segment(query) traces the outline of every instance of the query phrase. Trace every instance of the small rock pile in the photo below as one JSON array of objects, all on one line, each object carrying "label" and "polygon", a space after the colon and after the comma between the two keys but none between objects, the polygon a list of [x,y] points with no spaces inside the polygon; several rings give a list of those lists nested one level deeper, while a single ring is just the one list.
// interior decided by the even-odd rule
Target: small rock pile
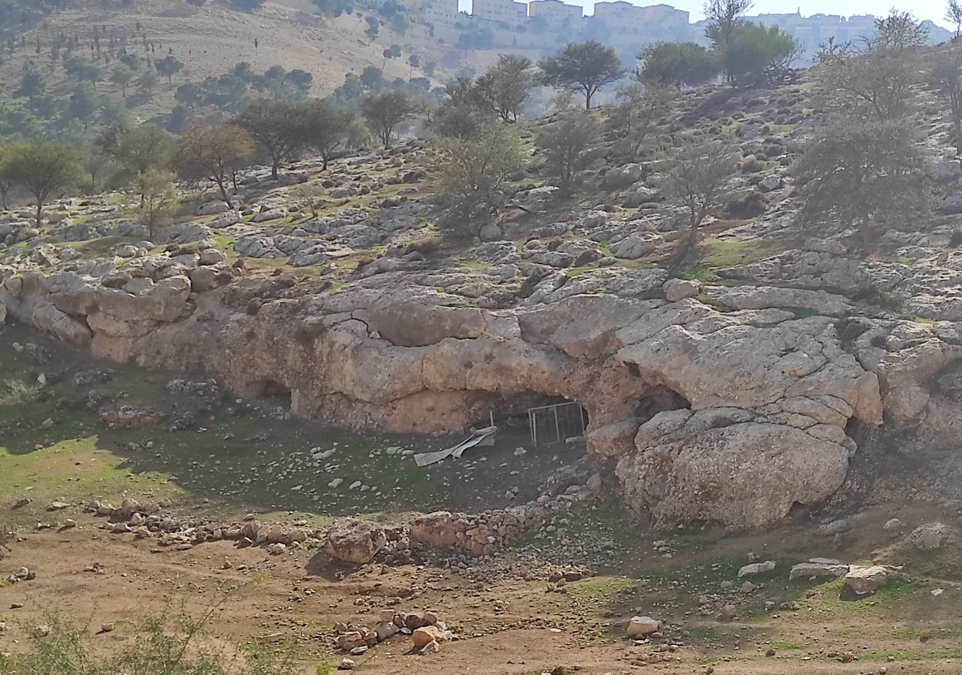
[{"label": "small rock pile", "polygon": [[238,547],[266,545],[268,552],[276,556],[291,548],[299,547],[312,536],[302,528],[286,529],[278,525],[267,525],[253,519],[240,525],[236,523],[225,524],[181,520],[159,514],[162,508],[170,507],[170,501],[166,499],[156,503],[142,505],[133,498],[125,498],[118,509],[107,503],[92,500],[84,511],[110,517],[110,521],[100,527],[114,534],[133,533],[136,538],[156,538],[161,546],[174,546],[178,550],[188,550],[207,541],[235,540]]},{"label": "small rock pile", "polygon": [[420,613],[408,613],[391,609],[380,610],[379,619],[372,629],[365,627],[355,627],[351,624],[339,623],[335,625],[337,648],[348,652],[353,656],[362,655],[371,647],[398,634],[411,636],[414,648],[422,654],[438,653],[441,641],[458,639],[440,619],[431,610]]},{"label": "small rock pile", "polygon": [[570,508],[573,504],[594,498],[600,489],[600,481],[593,476],[586,485],[571,485],[563,494],[555,496],[542,495],[535,501],[514,507],[489,511],[479,514],[452,513],[447,511],[439,511],[417,518],[410,523],[411,539],[425,544],[460,549],[474,556],[486,556],[494,554],[513,541],[541,526],[555,512]]},{"label": "small rock pile", "polygon": [[552,513],[570,508],[573,504],[594,498],[601,489],[601,476],[593,475],[586,484],[569,486],[562,494],[554,496],[546,494],[527,504],[475,514],[455,513],[447,511],[437,511],[416,518],[409,523],[406,533],[404,527],[384,528],[376,523],[349,518],[337,521],[326,534],[326,551],[334,559],[355,564],[366,564],[375,560],[388,564],[408,564],[417,560],[419,545],[453,548],[475,557],[492,556],[513,541],[541,526]]},{"label": "small rock pile", "polygon": [[5,578],[4,580],[10,583],[17,583],[23,581],[28,581],[36,579],[36,571],[30,570],[26,567],[19,567],[16,571]]}]

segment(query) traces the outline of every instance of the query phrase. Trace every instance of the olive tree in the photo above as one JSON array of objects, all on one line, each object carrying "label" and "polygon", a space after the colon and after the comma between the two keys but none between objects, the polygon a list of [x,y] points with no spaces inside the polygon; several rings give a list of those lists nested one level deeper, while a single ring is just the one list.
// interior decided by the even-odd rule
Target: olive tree
[{"label": "olive tree", "polygon": [[637,157],[650,133],[656,128],[658,121],[670,112],[672,103],[677,93],[677,89],[662,84],[656,80],[644,84],[636,83],[618,90],[619,104],[613,110],[609,118],[609,123],[613,131],[617,133],[621,142],[617,145],[622,155],[634,160]]},{"label": "olive tree", "polygon": [[816,55],[821,71],[819,82],[823,89],[827,105],[844,114],[873,118],[880,122],[894,120],[912,112],[915,101],[914,87],[923,79],[916,47],[923,44],[928,31],[908,14],[892,10],[889,16],[875,21],[876,35],[859,44],[828,42]]},{"label": "olive tree", "polygon": [[173,172],[152,168],[138,176],[138,182],[143,198],[137,213],[138,220],[149,231],[149,238],[153,241],[159,227],[172,218],[180,201],[178,193],[173,183],[175,176]]},{"label": "olive tree", "polygon": [[701,45],[693,42],[661,42],[647,45],[640,50],[636,58],[643,62],[643,66],[635,71],[634,78],[640,82],[675,86],[677,88],[698,86],[714,80],[718,75],[720,66],[717,54]]},{"label": "olive tree", "polygon": [[533,85],[532,64],[531,59],[511,54],[500,54],[497,64],[488,69],[477,81],[476,87],[481,99],[490,110],[505,122],[514,122],[523,116],[525,102]]},{"label": "olive tree", "polygon": [[326,170],[333,152],[336,148],[347,140],[348,130],[353,119],[352,113],[336,109],[325,100],[315,99],[303,103],[309,131],[306,140],[307,145],[315,150],[321,155],[323,162],[322,170]]},{"label": "olive tree", "polygon": [[271,177],[276,181],[280,163],[295,156],[307,145],[310,131],[308,116],[303,102],[281,100],[277,101],[258,100],[253,102],[232,120],[232,124],[245,130],[271,157]]},{"label": "olive tree", "polygon": [[4,143],[0,142],[0,207],[4,210],[8,209],[7,198],[9,192],[12,188],[14,183],[13,179],[8,177],[4,177],[3,170],[3,165],[14,152],[16,145],[12,143]]},{"label": "olive tree", "polygon": [[37,140],[32,142],[15,145],[0,164],[0,181],[8,181],[20,185],[36,198],[36,220],[38,228],[42,222],[42,211],[45,201],[54,193],[65,191],[78,183],[82,177],[80,158],[76,150],[71,145],[50,143],[42,140]]},{"label": "olive tree", "polygon": [[689,215],[689,242],[693,245],[697,242],[698,228],[711,211],[721,205],[726,194],[725,187],[738,167],[738,151],[726,142],[695,137],[683,140],[669,159],[669,166],[661,189],[668,196],[681,201]]},{"label": "olive tree", "polygon": [[391,90],[384,90],[366,94],[361,98],[359,109],[370,129],[380,140],[386,149],[391,147],[391,138],[397,125],[413,117],[417,112],[419,107],[415,101],[403,91]]},{"label": "olive tree", "polygon": [[721,53],[722,64],[731,81],[746,85],[775,84],[790,70],[792,64],[803,51],[799,43],[781,27],[774,25],[767,27],[759,23],[745,22],[737,26]]},{"label": "olive tree", "polygon": [[492,110],[482,98],[476,87],[469,78],[458,77],[446,84],[444,88],[445,98],[438,106],[429,111],[427,123],[428,128],[441,136],[464,138],[476,136],[483,122],[493,120]]},{"label": "olive tree", "polygon": [[217,185],[222,199],[230,209],[234,208],[226,189],[227,183],[237,169],[253,155],[255,147],[253,139],[247,131],[235,125],[213,126],[194,125],[184,134],[177,149],[174,162],[178,172],[183,178],[196,180],[201,179],[209,179]]},{"label": "olive tree", "polygon": [[171,136],[166,132],[153,124],[145,123],[129,129],[120,126],[119,137],[110,152],[121,167],[120,178],[124,183],[137,185],[143,202],[145,196],[139,187],[140,177],[152,169],[161,170],[166,169],[171,157],[172,143]]},{"label": "olive tree", "polygon": [[570,197],[578,173],[587,167],[592,158],[594,147],[601,135],[601,125],[588,115],[571,112],[562,117],[560,121],[545,126],[537,136],[536,144],[545,160],[544,172],[551,182],[559,188],[560,197],[565,198]]},{"label": "olive tree", "polygon": [[708,0],[704,5],[703,11],[708,21],[705,31],[705,36],[711,40],[715,48],[721,51],[728,45],[739,25],[743,22],[743,18],[754,5],[753,0]]},{"label": "olive tree", "polygon": [[526,152],[513,126],[486,122],[474,138],[443,138],[438,142],[444,157],[440,165],[439,191],[436,199],[443,212],[440,224],[457,237],[476,236],[482,227],[500,212],[506,204],[507,196],[503,188],[508,176],[525,168],[527,161]]},{"label": "olive tree", "polygon": [[919,131],[906,119],[880,120],[845,117],[836,117],[821,126],[814,140],[807,144],[804,152],[793,169],[802,204],[796,221],[803,227],[845,228],[857,226],[861,234],[864,253],[868,253],[871,246],[870,230],[873,225],[888,218],[906,216],[916,219],[928,209],[923,183],[926,159]]}]

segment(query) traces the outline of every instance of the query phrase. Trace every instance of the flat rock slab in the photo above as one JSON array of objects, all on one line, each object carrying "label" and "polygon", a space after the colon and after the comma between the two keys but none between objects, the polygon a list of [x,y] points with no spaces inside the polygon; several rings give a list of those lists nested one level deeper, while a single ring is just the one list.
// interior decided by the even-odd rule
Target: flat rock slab
[{"label": "flat rock slab", "polygon": [[755,563],[744,566],[738,570],[738,578],[741,578],[745,576],[751,576],[760,574],[774,570],[776,566],[776,561],[766,561],[761,563]]},{"label": "flat rock slab", "polygon": [[897,576],[898,572],[896,569],[886,566],[852,566],[849,570],[845,577],[845,585],[859,595],[875,592],[879,588],[888,580]]},{"label": "flat rock slab", "polygon": [[810,561],[802,563],[793,566],[790,572],[789,580],[794,580],[800,578],[825,577],[831,577],[836,578],[849,572],[850,566],[836,562],[818,562]]}]

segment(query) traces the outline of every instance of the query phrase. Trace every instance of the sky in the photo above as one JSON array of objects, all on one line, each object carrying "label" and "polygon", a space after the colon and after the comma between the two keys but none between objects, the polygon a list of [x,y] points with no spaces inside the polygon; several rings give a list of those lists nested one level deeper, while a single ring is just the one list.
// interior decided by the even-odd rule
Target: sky
[{"label": "sky", "polygon": [[[915,0],[911,2],[889,2],[874,0],[792,0],[788,2],[776,0],[756,0],[750,14],[767,13],[792,13],[800,9],[803,16],[821,13],[848,16],[860,14],[886,15],[893,6],[901,11],[911,11],[917,19],[923,20],[927,19],[949,28],[944,19],[946,0]],[[705,17],[701,11],[705,0],[650,0],[642,1],[634,0],[634,4],[642,5],[657,4],[661,2],[690,12],[692,23]],[[594,0],[564,0],[570,4],[578,4],[586,7],[586,14],[592,13]],[[470,11],[470,0],[460,0],[460,10]]]}]

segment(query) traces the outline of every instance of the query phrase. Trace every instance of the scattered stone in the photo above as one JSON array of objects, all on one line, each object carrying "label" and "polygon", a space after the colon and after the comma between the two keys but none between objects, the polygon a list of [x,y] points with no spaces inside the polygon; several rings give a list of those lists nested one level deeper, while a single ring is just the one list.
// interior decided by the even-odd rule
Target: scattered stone
[{"label": "scattered stone", "polygon": [[898,574],[898,570],[887,566],[852,566],[849,570],[845,577],[845,585],[857,594],[861,595],[874,592],[884,584],[884,583]]},{"label": "scattered stone", "polygon": [[353,660],[345,657],[340,662],[338,666],[338,670],[353,670],[356,664]]},{"label": "scattered stone", "polygon": [[917,550],[935,550],[940,548],[948,538],[951,532],[949,526],[938,522],[923,525],[917,528],[909,535],[908,540]]},{"label": "scattered stone", "polygon": [[422,649],[432,642],[439,642],[444,639],[444,632],[436,626],[431,625],[415,629],[412,635],[412,640],[415,648]]},{"label": "scattered stone", "polygon": [[440,650],[440,643],[436,641],[432,641],[423,646],[419,652],[423,655],[428,655],[438,653]]},{"label": "scattered stone", "polygon": [[326,552],[334,559],[355,564],[365,564],[371,561],[386,544],[387,539],[383,528],[375,523],[348,518],[336,522],[328,531],[326,537]]},{"label": "scattered stone", "polygon": [[733,605],[726,605],[721,608],[719,615],[719,619],[725,621],[731,621],[737,617],[737,608]]},{"label": "scattered stone", "polygon": [[674,279],[669,279],[663,286],[666,300],[670,302],[676,302],[688,298],[697,297],[701,291],[701,286],[700,282],[690,280]]},{"label": "scattered stone", "polygon": [[745,576],[752,576],[768,572],[774,570],[776,566],[776,561],[767,561],[762,563],[755,563],[744,566],[739,569],[737,576],[741,578]]},{"label": "scattered stone", "polygon": [[658,632],[661,628],[661,622],[646,616],[633,616],[629,622],[626,633],[628,637],[633,637],[641,635],[647,635]]}]

